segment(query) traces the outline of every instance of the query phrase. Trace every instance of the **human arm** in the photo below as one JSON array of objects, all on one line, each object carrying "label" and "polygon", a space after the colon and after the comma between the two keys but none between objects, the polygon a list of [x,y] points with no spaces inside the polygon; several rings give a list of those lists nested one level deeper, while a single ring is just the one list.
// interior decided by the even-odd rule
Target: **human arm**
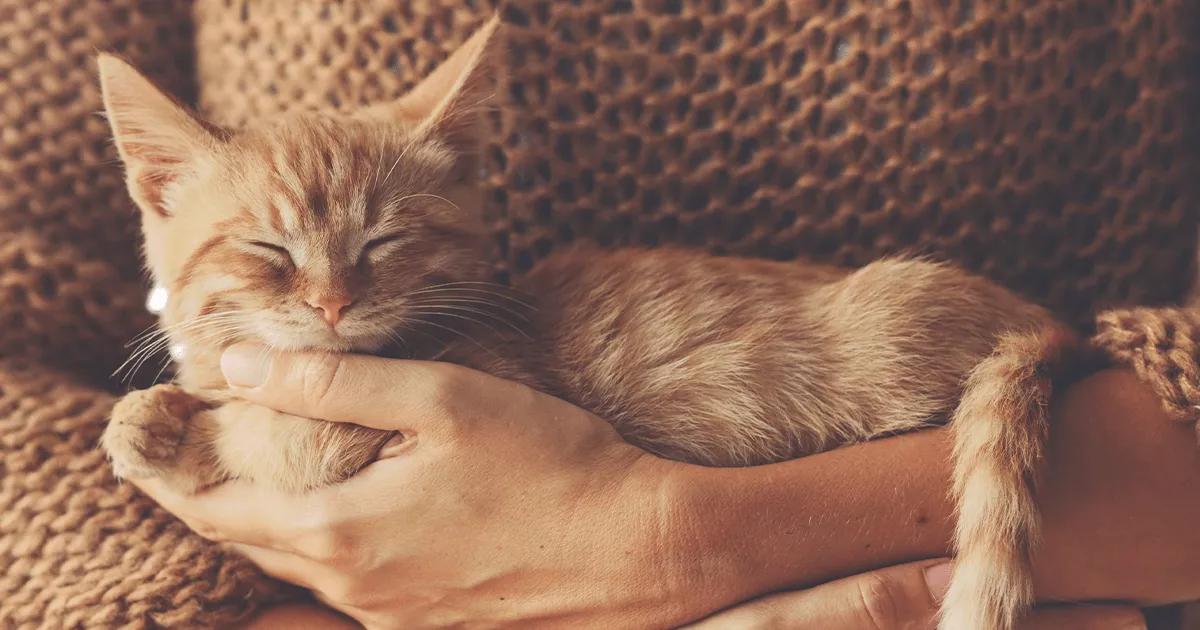
[{"label": "human arm", "polygon": [[[721,630],[737,627],[746,630],[767,630],[781,628],[821,628],[825,630],[859,630],[867,626],[879,630],[933,630],[940,600],[949,584],[950,566],[946,559],[933,559],[885,568],[838,580],[805,590],[771,594],[720,612],[688,626],[683,630]],[[1082,606],[1045,606],[1034,611],[1020,624],[1020,630],[1133,630],[1146,626],[1137,608],[1131,606],[1090,604]],[[362,627],[351,619],[314,604],[287,604],[268,609],[249,621],[241,630],[354,630]]]},{"label": "human arm", "polygon": [[[1111,370],[1090,377],[1065,391],[1055,403],[1050,444],[1039,496],[1044,522],[1043,539],[1035,556],[1035,588],[1041,601],[1120,600],[1148,604],[1195,599],[1200,593],[1200,533],[1194,525],[1200,517],[1200,460],[1192,427],[1170,422],[1152,393],[1129,371]],[[732,546],[730,541],[748,541],[722,562],[740,583],[757,581],[756,590],[792,581],[793,585],[813,584],[862,570],[947,553],[953,520],[948,493],[950,445],[947,429],[938,429],[873,442],[760,469],[687,469],[678,485],[695,512],[709,513],[692,546],[715,553]],[[764,515],[754,520],[736,516],[750,513]]]},{"label": "human arm", "polygon": [[[457,602],[439,601],[465,614],[537,614],[520,608],[531,591],[546,595],[531,603],[588,620],[663,625],[682,622],[762,593],[817,582],[902,560],[943,555],[950,529],[946,492],[948,444],[942,431],[931,431],[852,447],[794,462],[750,469],[706,469],[667,462],[630,450],[591,415],[561,402],[465,369],[359,358],[293,358],[272,364],[267,386],[243,391],[243,395],[287,411],[326,418],[406,424],[416,446],[372,465],[355,479],[302,500],[280,498],[236,483],[188,500],[147,486],[164,504],[209,536],[253,543],[243,550],[270,571],[326,592],[333,603],[367,622],[380,594],[369,592],[375,570],[417,566],[422,570],[390,585],[408,614],[433,614],[418,597],[429,594],[429,570],[445,585],[449,575],[471,583],[470,572],[503,570],[510,597],[459,589]],[[1077,429],[1104,439],[1096,448],[1119,483],[1073,468],[1074,448],[1061,465],[1052,461],[1045,497],[1087,510],[1095,487],[1130,491],[1094,506],[1118,514],[1145,497],[1181,497],[1200,488],[1189,432],[1156,420],[1156,402],[1126,374],[1115,371],[1074,387],[1056,410],[1056,440],[1073,447]],[[1171,553],[1155,557],[1179,567],[1173,578],[1143,584],[1123,564],[1132,554],[1088,543],[1091,531],[1054,534],[1068,520],[1048,510],[1046,561],[1039,561],[1039,592],[1090,599],[1103,594],[1159,601],[1186,597],[1195,591],[1188,560],[1172,545],[1191,546],[1191,504],[1145,500],[1155,517],[1122,521],[1121,548],[1144,538]],[[1114,559],[1104,568],[1116,573],[1076,588],[1079,576],[1052,563],[1080,566],[1081,555]],[[1157,460],[1153,471],[1131,470],[1120,456],[1129,452]],[[1179,430],[1187,434],[1186,451],[1179,447]],[[553,584],[528,577],[554,575]],[[288,374],[306,387],[287,386]],[[1147,426],[1133,436],[1124,428]]]}]

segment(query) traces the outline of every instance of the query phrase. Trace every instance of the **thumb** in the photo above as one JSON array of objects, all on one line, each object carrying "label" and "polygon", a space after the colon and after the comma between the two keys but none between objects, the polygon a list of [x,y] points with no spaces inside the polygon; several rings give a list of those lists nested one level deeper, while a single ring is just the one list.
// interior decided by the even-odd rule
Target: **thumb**
[{"label": "thumb", "polygon": [[445,402],[452,396],[462,396],[463,388],[452,394],[461,378],[454,366],[442,363],[385,359],[371,356],[314,352],[274,353],[259,345],[240,343],[227,348],[220,359],[221,369],[233,393],[243,399],[298,416],[335,422],[346,422],[379,429],[416,433],[439,424],[436,420],[447,415]]},{"label": "thumb", "polygon": [[932,630],[936,624],[938,604],[945,593],[951,574],[951,564],[945,560],[927,560],[887,568],[835,581],[802,591],[774,594],[727,610],[689,627],[693,630],[715,630],[732,627],[752,627],[823,628],[831,630],[874,628],[881,630]]}]

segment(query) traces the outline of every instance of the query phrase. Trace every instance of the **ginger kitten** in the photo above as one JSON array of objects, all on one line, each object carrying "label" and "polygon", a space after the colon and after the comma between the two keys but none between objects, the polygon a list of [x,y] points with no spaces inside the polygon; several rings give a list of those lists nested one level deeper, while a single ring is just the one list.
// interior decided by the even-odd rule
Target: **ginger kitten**
[{"label": "ginger kitten", "polygon": [[176,383],[131,393],[118,403],[102,442],[118,475],[156,475],[189,492],[236,477],[297,492],[342,480],[370,462],[390,433],[304,419],[229,398],[217,362],[223,346],[247,339],[278,349],[350,351],[455,362],[518,381],[573,402],[612,422],[626,439],[659,455],[707,465],[736,466],[780,461],[899,431],[950,421],[955,437],[954,494],[958,504],[957,567],[941,621],[943,629],[1004,629],[1031,603],[1030,554],[1040,525],[1031,486],[1047,435],[1048,370],[1075,344],[1073,335],[1042,309],[999,287],[947,265],[895,258],[854,269],[720,257],[675,249],[561,252],[542,262],[513,290],[487,282],[492,261],[478,212],[481,202],[475,160],[477,107],[490,93],[486,68],[498,22],[493,18],[405,98],[350,114],[295,114],[234,131],[204,123],[115,56],[99,57],[104,100],[134,201],[140,206],[148,267],[170,296],[160,320],[167,339],[187,350],[178,362]]}]

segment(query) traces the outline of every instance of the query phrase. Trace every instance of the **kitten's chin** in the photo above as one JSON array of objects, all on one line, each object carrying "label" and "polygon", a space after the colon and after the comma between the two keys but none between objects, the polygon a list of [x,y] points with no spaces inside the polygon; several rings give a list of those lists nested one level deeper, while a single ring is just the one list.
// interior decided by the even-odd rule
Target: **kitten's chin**
[{"label": "kitten's chin", "polygon": [[264,330],[259,333],[263,343],[277,350],[284,351],[308,351],[374,353],[382,349],[387,343],[387,338],[379,339],[367,336],[350,334],[340,334],[327,330],[316,332],[296,332],[281,330]]}]

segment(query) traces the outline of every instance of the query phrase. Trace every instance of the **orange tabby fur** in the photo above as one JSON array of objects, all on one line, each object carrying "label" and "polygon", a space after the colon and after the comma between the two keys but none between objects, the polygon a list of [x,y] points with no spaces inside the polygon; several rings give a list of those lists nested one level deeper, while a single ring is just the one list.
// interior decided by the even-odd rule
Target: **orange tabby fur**
[{"label": "orange tabby fur", "polygon": [[[475,108],[488,95],[485,64],[497,24],[493,19],[405,99],[352,114],[293,115],[234,132],[203,123],[111,55],[99,58],[105,104],[126,169],[131,195],[142,209],[147,261],[154,276],[171,294],[161,325],[171,340],[188,348],[175,383],[131,393],[117,405],[103,441],[118,475],[159,475],[189,492],[236,477],[297,492],[343,479],[370,461],[391,435],[380,431],[307,420],[228,398],[216,361],[223,346],[250,339],[274,348],[369,352],[455,362],[520,381],[578,404],[609,420],[628,440],[659,455],[708,465],[737,466],[785,460],[892,433],[950,421],[955,433],[955,496],[959,504],[958,564],[941,623],[943,628],[1007,628],[1030,600],[1029,556],[1039,527],[1032,485],[1047,430],[1048,371],[1073,344],[1071,335],[1043,310],[994,285],[949,266],[920,260],[885,259],[855,271],[823,266],[717,257],[682,250],[567,251],[550,256],[513,290],[487,282],[491,261],[478,213],[479,189],[471,183]],[[346,305],[333,328],[323,318],[330,302]]]}]

